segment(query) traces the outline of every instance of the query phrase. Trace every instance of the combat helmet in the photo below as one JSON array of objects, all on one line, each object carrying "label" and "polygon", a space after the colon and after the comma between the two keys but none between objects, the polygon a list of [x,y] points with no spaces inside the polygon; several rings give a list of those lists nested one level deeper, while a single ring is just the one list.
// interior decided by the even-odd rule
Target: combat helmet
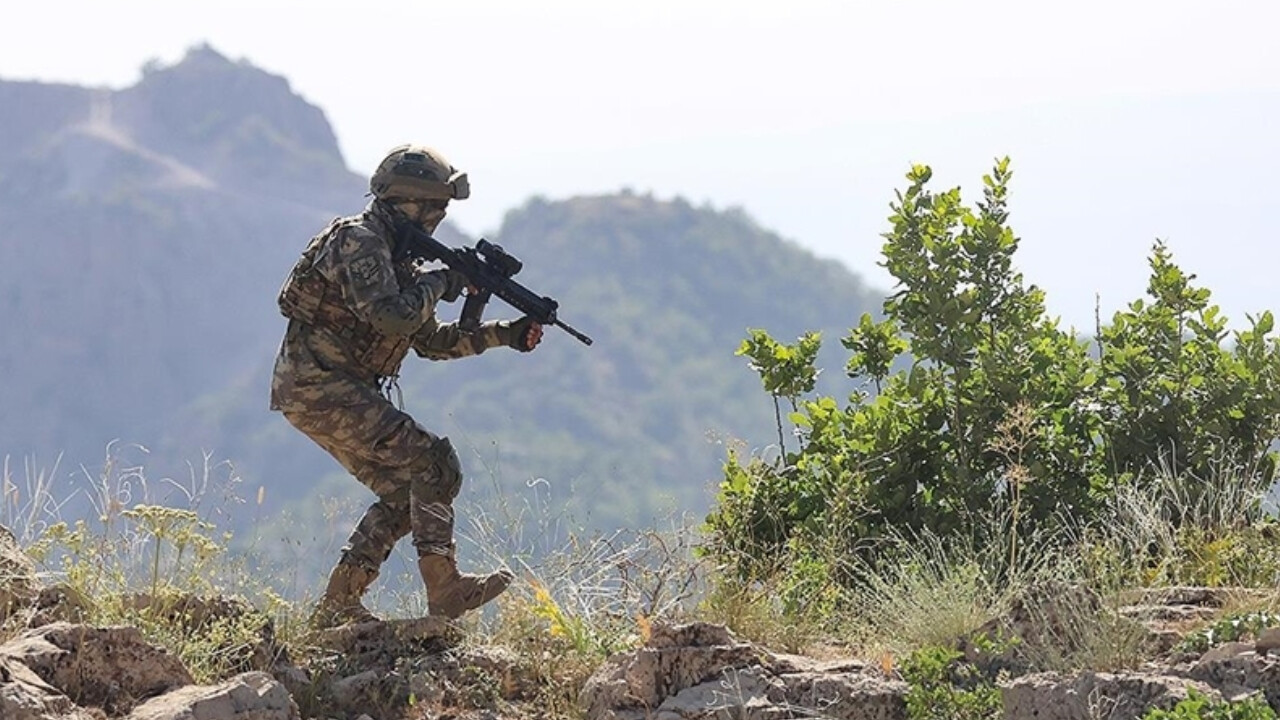
[{"label": "combat helmet", "polygon": [[402,201],[466,199],[469,195],[469,185],[467,174],[456,169],[437,151],[426,146],[406,144],[392,149],[375,170],[370,180],[370,193],[379,200]]}]

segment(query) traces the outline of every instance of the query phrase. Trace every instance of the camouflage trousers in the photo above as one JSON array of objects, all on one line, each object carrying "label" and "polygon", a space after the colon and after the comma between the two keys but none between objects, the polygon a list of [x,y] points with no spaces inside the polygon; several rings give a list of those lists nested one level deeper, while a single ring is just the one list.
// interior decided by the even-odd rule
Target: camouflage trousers
[{"label": "camouflage trousers", "polygon": [[377,572],[400,538],[411,533],[417,554],[453,554],[454,510],[452,504],[459,492],[462,480],[459,459],[448,440],[429,432],[371,387],[353,397],[351,385],[344,384],[342,391],[349,402],[340,406],[305,411],[295,406],[283,412],[289,422],[323,448],[379,498],[362,515],[343,550],[341,562]]}]

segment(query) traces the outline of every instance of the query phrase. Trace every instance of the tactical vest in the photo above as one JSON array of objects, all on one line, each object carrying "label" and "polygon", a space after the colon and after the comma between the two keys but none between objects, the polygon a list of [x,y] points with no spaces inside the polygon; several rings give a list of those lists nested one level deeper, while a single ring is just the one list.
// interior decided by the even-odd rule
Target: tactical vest
[{"label": "tactical vest", "polygon": [[281,288],[277,303],[284,316],[308,325],[323,328],[346,341],[359,364],[379,377],[394,377],[411,346],[412,337],[383,335],[349,309],[342,298],[340,289],[314,267],[317,254],[322,246],[341,229],[359,223],[360,216],[337,218],[311,240]]}]

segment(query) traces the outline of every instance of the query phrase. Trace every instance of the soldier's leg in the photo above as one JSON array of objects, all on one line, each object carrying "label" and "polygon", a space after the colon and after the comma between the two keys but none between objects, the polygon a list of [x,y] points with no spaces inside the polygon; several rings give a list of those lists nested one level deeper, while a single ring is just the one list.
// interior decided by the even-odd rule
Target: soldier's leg
[{"label": "soldier's leg", "polygon": [[394,471],[389,478],[378,464],[366,461],[356,449],[361,440],[346,429],[367,422],[368,412],[359,407],[344,406],[321,411],[285,414],[287,419],[326,451],[379,497],[362,515],[341,551],[340,559],[330,572],[324,592],[311,616],[311,625],[318,628],[331,627],[346,623],[376,620],[376,616],[363,605],[362,598],[379,574],[381,565],[386,561],[397,542],[409,532],[409,489],[407,481],[397,483]]},{"label": "soldier's leg", "polygon": [[[454,556],[452,504],[460,489],[462,478],[458,457],[447,440],[432,434],[375,392],[360,403],[344,406],[345,421],[338,426],[338,431],[327,433],[323,445],[359,479],[382,498],[408,490],[408,521],[420,559],[419,568],[427,585],[432,614],[454,617],[491,599],[508,587],[511,577],[507,572],[482,576],[464,575],[457,572]],[[362,558],[355,550],[343,554],[353,560]],[[307,422],[290,420],[302,429]],[[372,550],[367,550],[362,557],[369,560]]]},{"label": "soldier's leg", "polygon": [[428,591],[429,613],[455,619],[468,610],[479,607],[505,591],[513,577],[506,570],[483,575],[464,574],[457,570],[455,555],[453,502],[461,489],[462,477],[459,459],[447,438],[438,438],[425,458],[429,463],[411,482],[410,505],[411,530],[414,545],[419,557],[419,570]]},{"label": "soldier's leg", "polygon": [[339,561],[330,573],[323,596],[312,615],[311,622],[314,627],[330,627],[352,622],[365,622],[379,619],[362,602],[362,597],[378,576],[382,565],[386,561],[397,542],[409,532],[407,493],[399,493],[399,497],[392,496],[381,498],[367,509],[358,522],[342,551]]},{"label": "soldier's leg", "polygon": [[357,523],[342,551],[340,562],[369,569],[376,573],[389,557],[396,543],[410,532],[409,511],[409,492],[398,490],[383,497],[368,507]]}]

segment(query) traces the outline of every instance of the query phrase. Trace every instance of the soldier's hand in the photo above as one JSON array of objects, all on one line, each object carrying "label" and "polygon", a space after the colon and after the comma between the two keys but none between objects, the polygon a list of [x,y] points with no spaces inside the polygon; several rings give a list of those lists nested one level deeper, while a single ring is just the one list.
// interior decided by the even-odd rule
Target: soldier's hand
[{"label": "soldier's hand", "polygon": [[542,324],[526,316],[514,321],[510,325],[509,345],[513,348],[522,352],[530,352],[540,344],[543,334],[543,328]]},{"label": "soldier's hand", "polygon": [[425,273],[424,280],[433,284],[439,289],[438,295],[439,299],[449,303],[457,300],[463,290],[468,284],[467,277],[460,272],[447,268],[442,268]]}]

